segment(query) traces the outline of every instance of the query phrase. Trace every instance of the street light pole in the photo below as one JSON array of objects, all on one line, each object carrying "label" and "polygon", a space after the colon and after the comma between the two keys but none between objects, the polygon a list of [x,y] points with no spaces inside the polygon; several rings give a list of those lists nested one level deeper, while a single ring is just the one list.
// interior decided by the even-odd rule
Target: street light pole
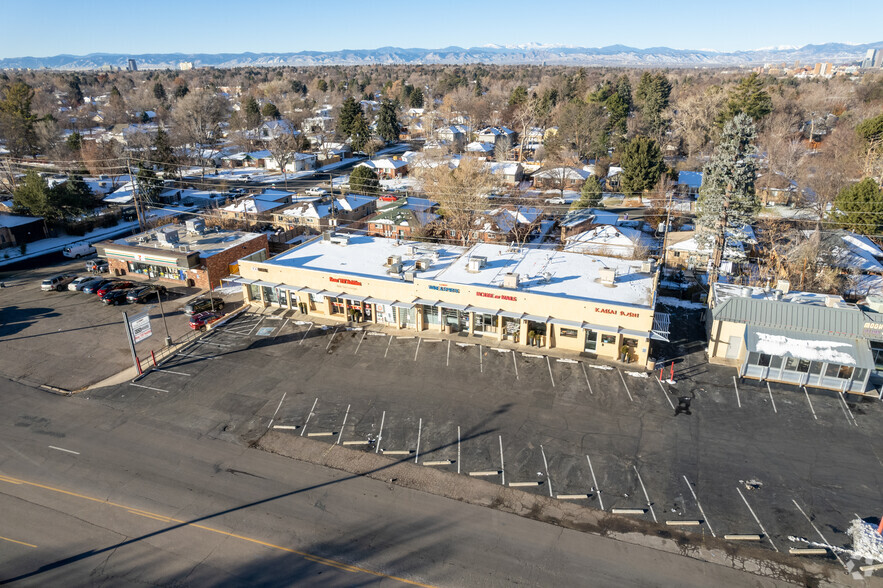
[{"label": "street light pole", "polygon": [[158,297],[160,311],[166,335],[165,342],[166,347],[171,346],[172,342],[172,338],[170,337],[164,313],[162,302],[161,294],[158,288],[156,292]]}]

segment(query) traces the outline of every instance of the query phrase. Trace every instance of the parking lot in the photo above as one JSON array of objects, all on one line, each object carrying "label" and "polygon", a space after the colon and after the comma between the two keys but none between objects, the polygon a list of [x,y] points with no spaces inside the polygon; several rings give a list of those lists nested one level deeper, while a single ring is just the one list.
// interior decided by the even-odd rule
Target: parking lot
[{"label": "parking lot", "polygon": [[[252,443],[270,429],[372,452],[571,501],[659,522],[672,521],[696,532],[717,535],[758,535],[766,548],[783,551],[804,545],[790,536],[842,547],[850,542],[845,530],[856,516],[878,516],[883,470],[879,400],[844,401],[835,393],[734,379],[735,370],[706,365],[676,371],[674,384],[624,366],[502,349],[478,337],[424,338],[367,328],[321,325],[297,319],[299,315],[246,312],[210,333],[137,382],[89,393],[90,398],[136,410],[173,426],[242,443]],[[689,413],[674,414],[680,398],[690,398]]]},{"label": "parking lot", "polygon": [[[5,287],[0,290],[0,338],[4,351],[0,356],[0,372],[37,385],[46,385],[65,390],[78,390],[111,376],[133,365],[122,321],[122,311],[133,313],[149,310],[154,335],[137,345],[137,353],[144,357],[163,346],[167,324],[169,336],[176,340],[190,331],[187,318],[182,311],[183,305],[200,291],[192,288],[171,288],[162,301],[166,321],[162,321],[158,302],[112,306],[104,305],[96,296],[67,290],[42,292],[40,286],[43,278],[65,272],[86,275],[84,260],[73,260],[50,267],[5,274],[1,279]],[[150,283],[140,276],[125,276],[121,279]],[[232,310],[236,305],[231,305],[224,310]]]}]

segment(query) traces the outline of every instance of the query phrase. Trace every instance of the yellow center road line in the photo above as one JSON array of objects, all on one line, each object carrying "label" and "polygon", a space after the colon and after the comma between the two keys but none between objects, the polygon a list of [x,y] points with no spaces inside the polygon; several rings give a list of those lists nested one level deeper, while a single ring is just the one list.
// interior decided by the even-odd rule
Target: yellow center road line
[{"label": "yellow center road line", "polygon": [[0,536],[0,540],[4,540],[10,542],[26,546],[33,548],[35,548],[38,546],[32,544]]},{"label": "yellow center road line", "polygon": [[[345,571],[366,573],[371,575],[425,588],[435,588],[430,585],[336,561],[286,547],[277,545],[253,538],[222,530],[161,515],[140,509],[130,507],[107,500],[90,496],[35,482],[0,475],[0,482],[4,482],[21,485],[22,484],[117,508],[123,509],[133,514],[155,519],[159,521],[173,523],[219,534],[269,548],[295,554],[313,562]],[[32,547],[37,547],[26,543],[21,543]],[[16,543],[22,542],[7,539]]]}]

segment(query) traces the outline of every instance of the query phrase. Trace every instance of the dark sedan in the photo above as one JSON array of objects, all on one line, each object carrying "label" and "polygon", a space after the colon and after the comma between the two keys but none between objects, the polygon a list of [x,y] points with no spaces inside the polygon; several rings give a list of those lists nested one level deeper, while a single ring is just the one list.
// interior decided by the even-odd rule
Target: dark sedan
[{"label": "dark sedan", "polygon": [[141,303],[153,301],[157,300],[157,293],[163,296],[166,292],[165,286],[155,285],[146,286],[129,290],[125,300],[129,303]]},{"label": "dark sedan", "polygon": [[99,289],[104,287],[109,284],[113,282],[113,280],[105,279],[97,279],[96,281],[84,287],[82,291],[90,294],[97,293]]},{"label": "dark sedan", "polygon": [[113,305],[125,304],[127,301],[127,296],[130,290],[125,288],[107,290],[105,293],[99,296],[99,297],[104,304]]}]

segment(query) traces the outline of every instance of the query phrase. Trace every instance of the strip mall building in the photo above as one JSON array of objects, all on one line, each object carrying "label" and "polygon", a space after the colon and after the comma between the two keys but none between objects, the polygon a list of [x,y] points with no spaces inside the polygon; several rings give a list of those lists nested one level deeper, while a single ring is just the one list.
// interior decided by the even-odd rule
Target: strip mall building
[{"label": "strip mall building", "polygon": [[651,338],[667,340],[668,316],[654,313],[658,274],[649,262],[630,261],[541,249],[521,249],[483,243],[469,248],[360,236],[326,234],[268,260],[239,260],[240,277],[230,280],[242,285],[247,302],[293,309],[324,318],[362,321],[418,331],[455,332],[487,339],[581,352],[604,359],[621,359],[624,347],[630,362],[647,365]]}]

